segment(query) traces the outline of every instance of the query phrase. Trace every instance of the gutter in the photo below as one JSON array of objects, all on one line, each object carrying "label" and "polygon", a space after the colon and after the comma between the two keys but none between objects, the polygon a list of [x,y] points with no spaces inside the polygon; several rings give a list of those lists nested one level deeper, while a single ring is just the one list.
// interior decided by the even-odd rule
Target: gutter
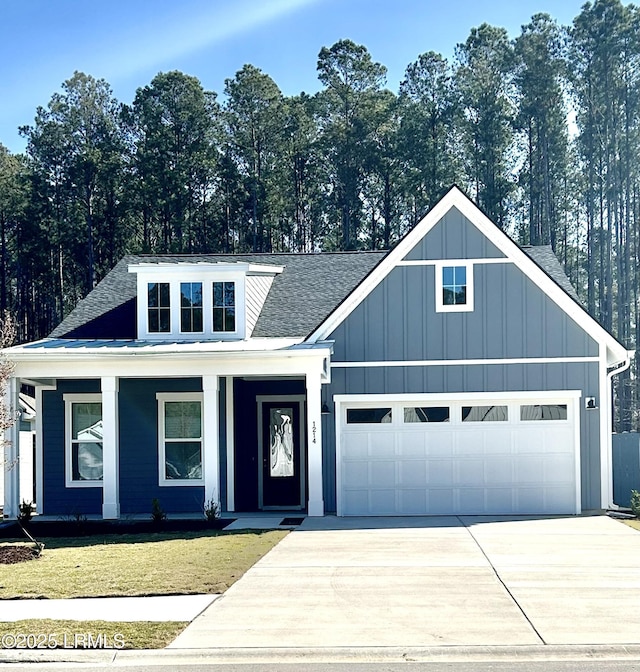
[{"label": "gutter", "polygon": [[612,382],[613,376],[622,373],[630,367],[631,359],[635,356],[636,350],[626,350],[627,357],[606,373],[607,387],[607,407],[610,411],[607,414],[607,433],[608,449],[610,464],[610,481],[609,485],[610,499],[608,508],[614,512],[622,509],[613,502],[613,479],[612,456],[612,437],[613,431],[612,427],[613,415],[613,401]]}]

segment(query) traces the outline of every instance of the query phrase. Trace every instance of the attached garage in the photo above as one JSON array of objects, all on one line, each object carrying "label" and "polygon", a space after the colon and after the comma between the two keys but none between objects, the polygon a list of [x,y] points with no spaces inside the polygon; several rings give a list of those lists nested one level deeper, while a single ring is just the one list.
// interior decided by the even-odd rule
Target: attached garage
[{"label": "attached garage", "polygon": [[571,514],[580,512],[579,391],[454,395],[336,395],[337,514],[347,516],[391,515],[522,514]]}]

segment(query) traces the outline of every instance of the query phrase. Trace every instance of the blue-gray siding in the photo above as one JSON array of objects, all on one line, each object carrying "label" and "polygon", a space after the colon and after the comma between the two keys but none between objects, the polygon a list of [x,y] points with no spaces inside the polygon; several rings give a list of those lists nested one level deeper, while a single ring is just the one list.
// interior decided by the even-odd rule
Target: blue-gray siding
[{"label": "blue-gray siding", "polygon": [[158,447],[158,404],[156,398],[157,392],[189,392],[202,390],[201,378],[178,379],[121,379],[119,396],[120,454],[120,493],[121,515],[132,514],[151,514],[152,498],[157,498],[166,513],[184,513],[199,512],[203,510],[204,490],[203,486],[181,486],[159,487]]},{"label": "blue-gray siding", "polygon": [[468,221],[455,206],[449,211],[413,249],[405,258],[409,260],[425,259],[434,260],[450,258],[451,259],[498,258],[506,256],[475,227],[470,227]]},{"label": "blue-gray siding", "polygon": [[333,361],[420,360],[541,357],[598,356],[598,344],[512,263],[476,264],[474,268],[475,295],[474,310],[470,312],[435,312],[435,268],[431,266],[403,266],[395,268],[329,337],[335,341]]},{"label": "blue-gray siding", "polygon": [[[384,362],[575,357],[598,357],[599,344],[511,262],[474,265],[474,310],[470,312],[435,312],[435,265],[397,266],[328,338],[335,341],[331,384],[324,392],[329,402],[335,394],[454,393],[562,390],[581,390],[584,396],[599,396],[599,363],[595,362],[430,366],[384,366]],[[442,219],[406,258],[416,260],[501,258],[505,256],[454,208]],[[582,509],[600,508],[600,410],[588,411],[581,407],[580,425]],[[323,419],[326,510],[335,511],[336,504],[334,412]],[[382,366],[341,368],[339,362],[382,362]]]},{"label": "blue-gray siding", "polygon": [[43,425],[44,429],[43,444],[43,513],[49,515],[68,516],[102,514],[102,488],[65,488],[65,409],[63,395],[69,393],[100,393],[100,380],[58,380],[57,390],[43,391]]}]

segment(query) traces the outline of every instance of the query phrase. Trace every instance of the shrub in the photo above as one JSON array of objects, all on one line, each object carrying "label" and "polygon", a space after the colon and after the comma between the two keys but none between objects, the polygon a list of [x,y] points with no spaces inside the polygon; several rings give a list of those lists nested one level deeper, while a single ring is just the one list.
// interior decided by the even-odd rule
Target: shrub
[{"label": "shrub", "polygon": [[204,514],[207,521],[212,522],[217,520],[220,516],[220,504],[213,498],[212,498],[204,503]]},{"label": "shrub", "polygon": [[640,518],[640,491],[632,490],[631,493],[631,500],[630,504],[633,514],[638,518]]},{"label": "shrub", "polygon": [[21,504],[19,506],[18,520],[24,523],[29,522],[32,518],[32,513],[33,513],[31,501],[22,500]]},{"label": "shrub", "polygon": [[158,499],[153,497],[152,503],[152,507],[151,516],[153,523],[160,525],[167,517],[166,513],[162,508]]}]

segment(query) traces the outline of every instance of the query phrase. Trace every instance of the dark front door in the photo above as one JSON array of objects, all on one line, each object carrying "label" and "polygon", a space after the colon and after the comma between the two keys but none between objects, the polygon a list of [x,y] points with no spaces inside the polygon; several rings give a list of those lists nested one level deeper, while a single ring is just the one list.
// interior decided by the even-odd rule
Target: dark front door
[{"label": "dark front door", "polygon": [[261,508],[272,508],[294,509],[303,507],[303,478],[304,472],[301,427],[301,402],[296,400],[261,401],[261,483],[262,487]]}]

